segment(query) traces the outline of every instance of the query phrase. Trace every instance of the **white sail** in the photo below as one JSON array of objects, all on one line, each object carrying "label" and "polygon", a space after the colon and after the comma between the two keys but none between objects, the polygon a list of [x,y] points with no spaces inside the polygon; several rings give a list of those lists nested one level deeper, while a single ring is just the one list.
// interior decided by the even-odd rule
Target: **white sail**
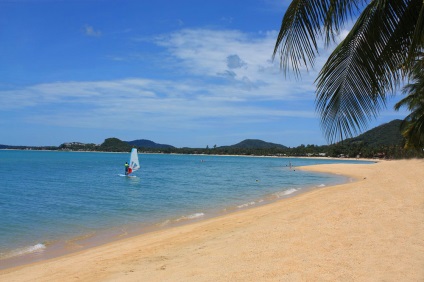
[{"label": "white sail", "polygon": [[137,171],[140,167],[138,156],[137,149],[135,148],[134,147],[131,151],[129,166],[129,173],[131,173]]}]

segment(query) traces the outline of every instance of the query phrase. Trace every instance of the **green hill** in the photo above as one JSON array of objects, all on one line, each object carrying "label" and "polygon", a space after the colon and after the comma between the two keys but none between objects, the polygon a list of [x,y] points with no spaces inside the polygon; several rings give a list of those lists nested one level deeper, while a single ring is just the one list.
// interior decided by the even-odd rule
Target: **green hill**
[{"label": "green hill", "polygon": [[403,121],[398,119],[387,123],[383,124],[372,129],[356,137],[347,139],[343,142],[350,144],[362,144],[368,146],[390,146],[395,145],[400,146],[404,144],[404,139],[400,132],[400,126]]},{"label": "green hill", "polygon": [[140,140],[129,141],[127,141],[125,142],[131,145],[134,146],[141,148],[150,149],[170,149],[175,148],[174,146],[163,144],[159,144],[152,141],[143,139],[138,139]]},{"label": "green hill", "polygon": [[288,147],[282,145],[273,143],[267,142],[261,140],[255,139],[247,139],[234,145],[229,146],[225,146],[228,147],[232,148],[249,149],[264,149],[277,148],[284,149]]},{"label": "green hill", "polygon": [[115,152],[127,152],[131,151],[132,147],[132,146],[128,144],[128,143],[117,138],[107,138],[99,147],[100,151]]}]

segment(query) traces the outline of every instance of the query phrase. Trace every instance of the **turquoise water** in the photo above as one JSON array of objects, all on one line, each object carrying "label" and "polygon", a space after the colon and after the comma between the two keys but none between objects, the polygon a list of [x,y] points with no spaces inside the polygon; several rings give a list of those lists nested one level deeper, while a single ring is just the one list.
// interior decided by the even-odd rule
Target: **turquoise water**
[{"label": "turquoise water", "polygon": [[[3,260],[32,253],[42,253],[58,246],[66,247],[67,243],[76,241],[80,238],[86,238],[108,233],[118,235],[132,229],[147,230],[153,226],[165,227],[175,223],[205,218],[218,214],[258,205],[303,189],[331,185],[347,181],[344,177],[331,175],[317,174],[296,170],[296,166],[300,166],[324,163],[346,162],[347,161],[283,158],[186,155],[139,154],[141,169],[135,173],[138,178],[129,178],[117,176],[124,172],[124,165],[130,154],[110,153],[17,151],[0,150],[0,252]],[[289,162],[295,166],[291,171],[288,166]]]}]

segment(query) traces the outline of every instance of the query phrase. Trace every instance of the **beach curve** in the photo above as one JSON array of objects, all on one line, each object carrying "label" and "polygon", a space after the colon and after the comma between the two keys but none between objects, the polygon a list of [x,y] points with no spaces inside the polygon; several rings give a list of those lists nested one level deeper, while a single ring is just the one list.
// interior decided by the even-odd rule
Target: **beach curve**
[{"label": "beach curve", "polygon": [[173,281],[217,281],[240,280],[246,281],[325,280],[361,281],[365,280],[408,281],[424,281],[424,160],[380,161],[373,165],[355,164],[327,164],[300,168],[305,170],[346,175],[357,180],[350,183],[318,189],[273,203],[182,226],[145,234],[49,260],[0,271],[0,281]]}]

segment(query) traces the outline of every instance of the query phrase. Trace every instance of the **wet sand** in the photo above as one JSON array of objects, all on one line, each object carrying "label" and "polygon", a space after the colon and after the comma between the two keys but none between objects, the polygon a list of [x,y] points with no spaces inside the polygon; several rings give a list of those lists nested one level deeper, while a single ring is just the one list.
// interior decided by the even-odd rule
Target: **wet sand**
[{"label": "wet sand", "polygon": [[356,181],[350,183],[318,189],[270,204],[195,223],[140,235],[53,259],[0,271],[0,281],[301,281],[424,281],[424,160],[403,160],[399,161],[383,161],[372,165],[356,164],[339,164],[319,165],[301,168],[320,172],[341,174],[353,177]]}]

